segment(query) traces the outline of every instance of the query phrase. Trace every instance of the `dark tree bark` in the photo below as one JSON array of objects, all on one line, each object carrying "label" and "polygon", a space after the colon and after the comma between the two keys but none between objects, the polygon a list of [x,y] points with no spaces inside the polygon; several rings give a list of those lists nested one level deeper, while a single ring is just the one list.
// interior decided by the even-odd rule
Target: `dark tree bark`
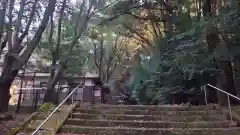
[{"label": "dark tree bark", "polygon": [[[33,51],[39,42],[41,38],[42,34],[45,29],[50,16],[53,14],[56,2],[56,0],[49,0],[48,6],[47,7],[44,13],[43,18],[33,38],[29,43],[27,46],[25,51],[20,55],[19,56],[20,50],[17,48],[12,48],[6,55],[4,61],[4,65],[2,73],[0,77],[0,112],[4,112],[8,111],[9,94],[9,90],[13,81],[17,74],[19,69],[23,67],[23,65],[27,62]],[[16,46],[20,46],[21,42],[18,41],[14,47]],[[20,36],[20,40],[21,38],[23,36]]]},{"label": "dark tree bark", "polygon": [[5,16],[8,2],[8,0],[1,0],[0,7],[0,41],[1,41],[3,33],[4,27]]},{"label": "dark tree bark", "polygon": [[[220,60],[218,67],[222,72],[218,76],[216,79],[217,79],[217,87],[218,87],[234,95],[236,95],[235,82],[234,83],[233,68],[231,62],[232,61],[227,59],[225,60]],[[207,30],[211,32],[209,33],[207,33],[206,38],[208,46],[209,51],[210,53],[214,53],[216,47],[221,46],[219,35],[222,34],[216,29],[218,28],[212,28],[214,29],[213,31]],[[203,4],[203,15],[207,17],[217,16],[216,15],[216,2],[211,0],[205,0]],[[217,91],[218,103],[222,105],[228,105],[228,102],[226,94],[224,94],[221,92]],[[226,51],[229,51],[228,45],[231,45],[226,42],[224,45],[223,45]]]},{"label": "dark tree bark", "polygon": [[98,71],[99,69],[98,73],[99,71],[99,76],[102,81],[104,79],[103,66],[103,61],[104,53],[103,40],[105,39],[101,38],[100,45],[100,55],[99,66]]},{"label": "dark tree bark", "polygon": [[54,87],[57,83],[60,78],[61,78],[62,74],[62,70],[59,69],[65,69],[63,68],[59,68],[56,72],[55,70],[55,73],[54,77],[50,80],[49,81],[47,84],[47,87],[46,92],[44,98],[44,102],[52,102],[56,101],[55,98],[57,96],[53,95],[56,93],[54,89]]},{"label": "dark tree bark", "polygon": [[[68,46],[70,46],[66,56],[63,60],[59,60],[59,64],[57,65],[58,67],[52,80],[49,81],[47,85],[47,92],[45,94],[44,98],[44,102],[53,102],[54,100],[54,89],[53,89],[56,84],[61,77],[63,73],[63,72],[66,68],[66,66],[68,62],[69,58],[71,55],[72,51],[76,44],[77,44],[78,40],[86,29],[88,20],[89,20],[92,15],[91,10],[93,7],[93,3],[95,2],[91,2],[88,9],[86,14],[86,18],[84,18],[83,23],[79,29],[79,31],[75,31],[74,36],[75,34],[75,36],[72,41],[70,45]],[[79,15],[82,15],[83,11],[83,8],[85,4],[85,1],[83,1],[82,6],[80,8]],[[78,28],[77,24],[79,23],[77,21],[76,24],[75,28]]]},{"label": "dark tree bark", "polygon": [[[225,61],[221,61],[220,65],[220,69],[221,68],[223,72],[222,76],[223,80],[220,82],[222,82],[222,86],[223,90],[224,90],[229,93],[234,95],[238,94],[236,93],[235,84],[233,73],[233,68],[231,62],[232,61],[227,60]],[[223,92],[218,92],[218,96],[219,104],[222,105],[228,105],[228,102],[227,95],[222,93]],[[230,97],[231,104],[232,103],[238,103],[235,100]]]},{"label": "dark tree bark", "polygon": [[[54,51],[54,47],[52,50],[52,62],[50,74],[50,78],[51,80],[54,76],[55,72],[56,61],[57,62],[56,56],[56,52]],[[55,46],[53,44],[53,37],[54,27],[53,16],[51,16],[50,25],[50,30],[49,34],[50,32],[49,39],[48,38],[49,45]]]},{"label": "dark tree bark", "polygon": [[47,86],[47,92],[44,98],[44,102],[51,102],[58,103],[56,102],[55,102],[57,97],[59,97],[54,94],[57,94],[54,89],[55,84],[57,83],[61,76],[61,72],[59,75],[56,73],[57,63],[58,59],[59,60],[60,49],[61,35],[61,30],[62,22],[64,11],[64,10],[66,7],[66,0],[63,0],[60,12],[60,16],[58,20],[57,35],[57,42],[56,46],[54,46],[52,41],[53,31],[53,21],[51,18],[51,27],[49,39],[49,44],[53,46],[52,53],[52,61],[51,72],[51,76],[48,82],[49,82]]},{"label": "dark tree bark", "polygon": [[212,16],[211,2],[211,0],[204,0],[203,5],[203,16]]},{"label": "dark tree bark", "polygon": [[5,58],[4,65],[0,80],[0,100],[1,98],[0,103],[0,112],[4,112],[8,111],[8,104],[10,96],[9,90],[14,79],[18,72],[18,70],[11,70],[12,68],[13,63],[15,60],[15,58],[7,54],[6,54]]}]

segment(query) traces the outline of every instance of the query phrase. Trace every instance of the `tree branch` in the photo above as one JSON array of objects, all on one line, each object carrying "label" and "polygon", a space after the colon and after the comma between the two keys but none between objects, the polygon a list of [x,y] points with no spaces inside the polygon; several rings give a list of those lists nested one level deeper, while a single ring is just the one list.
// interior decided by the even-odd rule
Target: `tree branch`
[{"label": "tree branch", "polygon": [[56,0],[49,0],[48,6],[46,8],[44,13],[43,18],[33,38],[28,44],[26,49],[25,50],[19,57],[20,61],[15,62],[13,67],[15,67],[17,69],[21,68],[28,60],[32,53],[34,49],[35,49],[39,42],[41,38],[43,33],[46,28],[49,18],[49,16],[52,16],[55,8]]},{"label": "tree branch", "polygon": [[2,54],[3,50],[6,46],[8,39],[8,34],[6,34],[3,40],[0,45],[0,56]]},{"label": "tree branch", "polygon": [[[131,28],[125,24],[123,24],[124,27],[130,31],[130,32],[135,34],[143,41],[149,46],[151,47],[152,46],[149,40],[140,34],[135,30]],[[145,45],[144,48],[145,49],[146,49]]]},{"label": "tree branch", "polygon": [[58,25],[57,32],[58,30],[57,34],[57,38],[56,53],[56,59],[59,60],[60,50],[61,37],[61,33],[62,21],[64,12],[66,5],[66,0],[63,0],[63,1],[60,12],[60,16],[58,21]]},{"label": "tree branch", "polygon": [[1,41],[3,33],[4,25],[5,18],[6,14],[5,16],[7,8],[8,0],[1,0],[0,9],[0,41]]},{"label": "tree branch", "polygon": [[37,9],[37,4],[38,0],[35,0],[33,4],[29,18],[29,20],[24,31],[20,37],[19,39],[19,43],[21,44],[23,40],[26,36],[28,33],[33,20],[35,13]]},{"label": "tree branch", "polygon": [[96,68],[99,68],[99,64],[97,60],[97,48],[95,43],[93,43],[94,49],[94,60]]},{"label": "tree branch", "polygon": [[21,21],[23,16],[25,4],[26,0],[21,0],[20,3],[20,7],[17,18],[15,26],[15,31],[13,36],[14,46],[16,45],[18,44],[16,44],[19,37],[18,36],[19,33],[21,28]]},{"label": "tree branch", "polygon": [[74,29],[75,29],[74,35],[75,37],[79,34],[78,33],[79,28],[78,30],[79,24],[79,20],[81,15],[82,15],[84,8],[86,0],[84,0],[81,5],[78,17],[77,16],[77,21]]},{"label": "tree branch", "polygon": [[14,6],[15,0],[10,0],[9,5],[9,11],[8,12],[9,16],[8,14],[9,18],[8,16],[9,21],[8,26],[9,30],[8,28],[8,48],[11,52],[12,46],[12,33],[13,29],[12,31],[13,20],[12,22],[13,17],[12,13]]}]

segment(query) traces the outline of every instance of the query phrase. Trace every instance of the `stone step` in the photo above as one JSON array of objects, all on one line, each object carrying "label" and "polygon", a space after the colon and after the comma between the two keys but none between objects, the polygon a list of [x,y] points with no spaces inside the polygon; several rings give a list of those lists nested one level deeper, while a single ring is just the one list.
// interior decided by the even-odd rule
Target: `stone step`
[{"label": "stone step", "polygon": [[[35,130],[35,128],[26,128],[23,132],[19,132],[19,133],[15,135],[32,135],[32,132],[36,131]],[[47,135],[51,134],[52,130],[50,129],[41,129],[35,134],[38,135]]]},{"label": "stone step", "polygon": [[210,104],[207,106],[194,106],[174,105],[109,105],[105,104],[93,105],[83,105],[85,104],[77,106],[80,108],[87,109],[85,108],[100,109],[123,109],[140,110],[152,110],[171,111],[184,111],[193,110],[197,111],[202,110],[214,110],[218,109],[216,105],[212,104]]},{"label": "stone step", "polygon": [[230,107],[234,110],[240,110],[240,106],[232,106]]},{"label": "stone step", "polygon": [[155,120],[172,121],[181,121],[186,122],[201,121],[212,121],[227,120],[225,119],[227,118],[222,115],[206,116],[196,115],[180,117],[178,116],[170,116],[152,115],[133,115],[115,114],[97,114],[79,113],[72,113],[71,117],[74,118],[92,120]]},{"label": "stone step", "polygon": [[[57,112],[54,113],[45,123],[40,129],[38,132],[39,135],[43,134],[46,135],[51,134],[55,134],[57,129],[61,126],[68,117],[69,115],[76,106],[76,104],[72,104],[74,105],[64,105],[59,108]],[[37,113],[29,122],[25,124],[23,128],[20,132],[22,132],[24,135],[35,130],[51,112],[52,110],[56,107],[54,106],[50,109],[51,111],[45,111]],[[39,119],[36,119],[37,118]]]},{"label": "stone step", "polygon": [[200,115],[205,115],[209,116],[219,114],[224,114],[220,111],[214,110],[194,111],[165,111],[157,110],[159,111],[153,110],[139,110],[121,109],[93,109],[87,108],[89,109],[83,108],[78,108],[74,109],[74,112],[93,114],[120,114],[137,115],[170,115],[170,116],[174,115],[183,116]]},{"label": "stone step", "polygon": [[108,127],[137,127],[142,128],[140,127],[149,128],[224,128],[236,126],[237,125],[232,125],[230,121],[213,121],[205,122],[207,121],[189,122],[174,122],[156,121],[144,121],[140,120],[138,121],[120,120],[92,120],[76,119],[72,119],[70,118],[66,120],[64,124],[67,125],[85,126],[89,126]]},{"label": "stone step", "polygon": [[101,127],[81,126],[73,126],[67,125],[69,126],[62,126],[59,131],[59,133],[76,133],[80,134],[99,135],[239,135],[240,133],[240,128],[193,128],[189,129],[183,128],[185,129],[179,128],[136,128],[116,127]]}]

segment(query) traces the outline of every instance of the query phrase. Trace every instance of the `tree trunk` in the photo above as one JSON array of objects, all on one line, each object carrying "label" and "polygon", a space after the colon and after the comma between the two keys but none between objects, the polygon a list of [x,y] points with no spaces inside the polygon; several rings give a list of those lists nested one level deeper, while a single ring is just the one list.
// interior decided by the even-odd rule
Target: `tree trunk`
[{"label": "tree trunk", "polygon": [[202,9],[203,7],[203,16],[206,16],[204,17],[209,16],[207,17],[212,16],[212,12],[211,3],[212,5],[211,0],[204,0],[203,5]]},{"label": "tree trunk", "polygon": [[104,66],[103,61],[104,53],[103,40],[104,40],[102,36],[100,43],[100,56],[99,65],[99,69],[98,73],[99,71],[99,76],[102,82],[103,80],[104,82],[104,73],[103,69],[104,71],[103,64]]},{"label": "tree trunk", "polygon": [[50,79],[53,79],[55,75],[55,73],[56,69],[55,71],[56,67],[57,59],[56,60],[55,52],[52,52],[52,61],[50,75]]},{"label": "tree trunk", "polygon": [[[234,83],[233,72],[233,68],[231,62],[232,61],[222,61],[220,67],[221,65],[222,72],[223,70],[222,79],[223,77],[222,86],[223,90],[234,95],[236,95],[235,82]],[[218,96],[219,104],[222,105],[228,105],[227,95],[222,93],[223,92],[219,93],[218,92]],[[231,103],[235,103],[237,102],[230,97],[230,98]]]},{"label": "tree trunk", "polygon": [[0,112],[7,112],[8,110],[8,104],[10,96],[9,90],[12,84],[12,83],[18,72],[17,68],[16,70],[12,70],[12,65],[15,60],[16,59],[12,56],[8,56],[10,55],[6,54],[4,64],[3,70],[0,78]]},{"label": "tree trunk", "polygon": [[[50,16],[53,14],[55,8],[56,0],[49,0],[49,2],[47,7],[45,10],[42,21],[41,22],[32,40],[28,43],[26,48],[22,54],[20,56],[19,54],[21,50],[17,47],[10,49],[9,50],[5,57],[3,70],[0,79],[0,101],[1,99],[0,106],[0,111],[4,112],[8,110],[9,92],[9,90],[13,81],[17,74],[19,69],[23,67],[23,66],[29,59],[33,51],[36,47],[38,44],[45,29]],[[14,45],[15,46],[20,46],[22,41],[20,39],[19,42]],[[24,34],[23,36],[22,40],[24,38]]]},{"label": "tree trunk", "polygon": [[50,32],[48,40],[50,46],[51,44],[53,46],[52,53],[52,62],[50,74],[50,79],[52,79],[53,78],[55,74],[55,70],[56,62],[57,61],[56,58],[56,52],[54,51],[53,38],[54,24],[53,20],[53,16],[51,16],[50,23],[50,29],[49,34]]},{"label": "tree trunk", "polygon": [[56,93],[54,89],[54,87],[62,75],[62,70],[57,70],[57,72],[56,72],[54,77],[48,82],[46,92],[44,98],[44,102],[52,102],[56,101],[55,98],[56,97],[55,94]]},{"label": "tree trunk", "polygon": [[165,18],[164,26],[164,30],[167,38],[171,38],[171,37],[173,33],[172,20],[173,10],[171,6],[171,0],[167,0],[163,1],[166,2],[164,5],[166,9],[167,12],[166,13],[164,18]]},{"label": "tree trunk", "polygon": [[5,16],[8,2],[8,0],[2,0],[0,4],[1,4],[0,9],[0,41],[1,41],[4,29],[4,25],[6,14]]},{"label": "tree trunk", "polygon": [[[227,96],[221,92],[217,91],[214,89],[211,90],[214,91],[217,93],[217,103],[221,105],[226,105],[227,101]],[[217,82],[216,87],[224,90],[224,84],[223,86],[224,82],[227,82],[223,79],[227,79],[224,77],[224,73],[222,71],[218,76],[216,80],[217,80]]]},{"label": "tree trunk", "polygon": [[61,68],[57,73],[56,70],[57,62],[59,59],[60,51],[61,33],[61,29],[62,21],[64,13],[64,10],[66,6],[66,0],[63,0],[63,1],[60,12],[60,16],[58,20],[57,35],[57,41],[56,48],[53,44],[52,40],[54,25],[52,17],[51,20],[51,27],[49,39],[49,43],[53,46],[52,57],[51,75],[49,82],[49,84],[47,86],[47,92],[44,98],[44,101],[47,102],[52,102],[57,103],[57,100],[58,96],[54,94],[58,94],[59,93],[54,90],[54,87],[57,83],[60,77],[61,77],[61,72],[62,74]]},{"label": "tree trunk", "polygon": [[[217,87],[221,88],[225,91],[230,93],[234,95],[236,95],[235,85],[233,75],[233,68],[231,64],[231,61],[227,60],[222,60],[219,64],[219,69],[223,72],[217,76]],[[225,44],[221,44],[220,41],[219,36],[219,32],[216,30],[212,31],[208,29],[207,30],[207,31],[211,33],[208,33],[206,38],[208,46],[208,49],[210,53],[214,53],[215,49],[220,49],[228,51],[227,45]],[[205,0],[203,4],[203,15],[207,17],[215,16],[217,15],[216,8],[216,2],[209,0]],[[226,94],[222,94],[224,93],[218,91],[217,94],[218,99],[218,103],[221,105],[226,105],[228,104],[228,100]],[[225,53],[227,53],[226,51]]]}]

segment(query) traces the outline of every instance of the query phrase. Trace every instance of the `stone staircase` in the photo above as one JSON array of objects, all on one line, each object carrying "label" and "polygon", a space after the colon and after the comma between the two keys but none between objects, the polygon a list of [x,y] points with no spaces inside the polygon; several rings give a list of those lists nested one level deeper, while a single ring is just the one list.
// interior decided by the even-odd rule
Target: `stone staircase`
[{"label": "stone staircase", "polygon": [[214,105],[204,106],[151,106],[129,105],[82,105],[75,108],[72,113],[59,130],[58,135],[70,133],[78,135],[135,135],[240,135],[240,128],[236,126],[236,124],[230,122],[227,118],[222,112],[221,109]]}]

